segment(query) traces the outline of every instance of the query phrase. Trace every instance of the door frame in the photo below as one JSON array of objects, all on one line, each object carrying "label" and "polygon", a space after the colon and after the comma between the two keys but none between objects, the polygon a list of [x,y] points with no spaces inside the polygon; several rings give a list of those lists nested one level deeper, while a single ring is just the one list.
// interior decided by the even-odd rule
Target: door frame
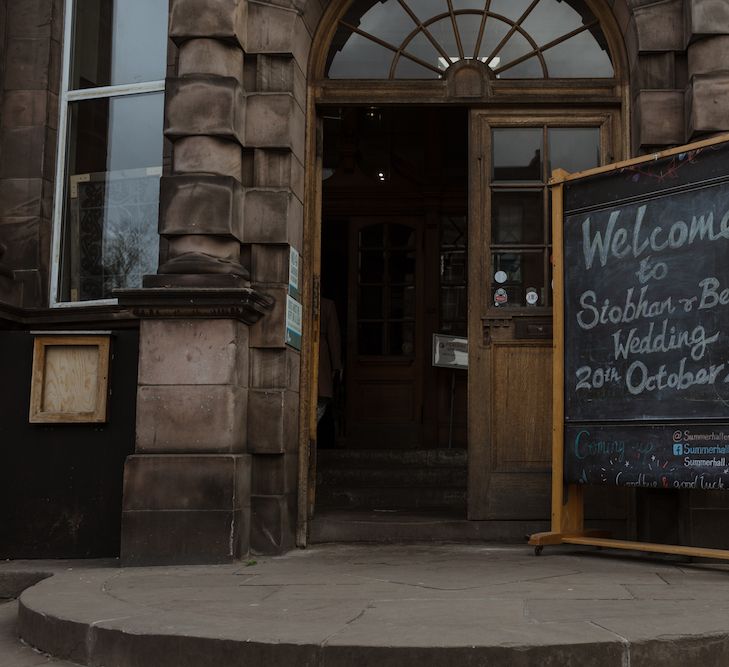
[{"label": "door frame", "polygon": [[[316,486],[316,419],[320,299],[323,127],[318,107],[326,105],[355,106],[387,105],[418,106],[437,104],[452,104],[478,110],[527,119],[535,105],[561,110],[561,114],[593,112],[613,113],[614,159],[630,156],[630,109],[629,66],[622,32],[611,9],[602,0],[584,0],[597,18],[609,44],[615,72],[614,79],[592,79],[500,82],[485,98],[465,98],[452,95],[446,77],[438,81],[327,80],[325,76],[326,57],[339,20],[352,0],[340,0],[329,4],[318,24],[309,57],[305,111],[304,220],[302,251],[302,303],[304,311],[300,374],[298,497],[296,543],[298,547],[307,547],[309,521],[313,514]],[[477,399],[488,387],[488,378],[483,371],[486,363],[483,342],[484,330],[482,317],[484,264],[483,195],[481,186],[485,159],[482,145],[474,136],[478,129],[469,121],[469,256],[468,281],[469,299],[468,338],[475,343],[469,346],[468,403],[468,509],[477,501],[481,492],[473,474],[485,459],[476,452],[477,443],[482,442],[486,432],[477,411],[482,407]]]}]

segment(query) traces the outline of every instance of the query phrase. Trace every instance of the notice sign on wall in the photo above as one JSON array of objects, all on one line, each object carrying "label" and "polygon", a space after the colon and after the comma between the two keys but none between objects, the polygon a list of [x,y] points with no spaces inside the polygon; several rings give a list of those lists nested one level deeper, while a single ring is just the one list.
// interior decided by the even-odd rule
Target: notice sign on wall
[{"label": "notice sign on wall", "polygon": [[300,284],[300,256],[297,250],[293,247],[290,247],[289,260],[289,280],[288,291],[291,296],[298,301],[301,301]]},{"label": "notice sign on wall", "polygon": [[290,296],[286,295],[286,344],[298,350],[301,350],[302,332],[302,305]]},{"label": "notice sign on wall", "polygon": [[565,477],[568,482],[663,488],[721,489],[729,486],[729,143],[725,142],[564,183],[564,399]]}]

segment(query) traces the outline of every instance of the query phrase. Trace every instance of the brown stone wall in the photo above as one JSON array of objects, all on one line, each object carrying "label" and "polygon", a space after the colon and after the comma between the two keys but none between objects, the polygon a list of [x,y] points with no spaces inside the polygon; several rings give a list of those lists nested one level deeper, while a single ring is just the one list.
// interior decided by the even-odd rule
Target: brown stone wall
[{"label": "brown stone wall", "polygon": [[15,285],[6,284],[4,290],[0,290],[0,300],[36,308],[47,304],[57,127],[63,17],[63,4],[61,0],[6,0],[0,4],[0,60],[2,67],[0,74],[0,243],[7,247],[0,261],[13,275]]},{"label": "brown stone wall", "polygon": [[622,13],[622,24],[630,65],[632,146],[635,154],[649,152],[699,139],[715,133],[729,131],[729,43],[729,4],[722,0],[628,0],[629,14]]},{"label": "brown stone wall", "polygon": [[251,328],[251,386],[249,396],[248,443],[253,456],[251,545],[255,551],[276,552],[293,547],[296,523],[298,458],[299,382],[300,353],[285,346],[285,306],[288,278],[288,260],[291,246],[302,253],[305,141],[306,68],[313,34],[321,12],[317,1],[306,3],[288,0],[274,4],[249,0],[245,76],[247,97],[246,146],[252,153],[251,185],[246,194],[245,242],[250,256],[251,279],[254,286],[276,297],[275,309]]}]

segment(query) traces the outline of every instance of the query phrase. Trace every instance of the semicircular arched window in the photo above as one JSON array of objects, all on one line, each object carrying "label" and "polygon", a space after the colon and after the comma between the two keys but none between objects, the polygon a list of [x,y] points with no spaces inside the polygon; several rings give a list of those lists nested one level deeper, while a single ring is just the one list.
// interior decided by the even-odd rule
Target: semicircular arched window
[{"label": "semicircular arched window", "polygon": [[440,79],[451,64],[464,60],[478,60],[486,65],[496,79],[611,78],[615,75],[607,43],[598,21],[583,0],[356,0],[340,20],[328,55],[326,72],[329,79]]}]

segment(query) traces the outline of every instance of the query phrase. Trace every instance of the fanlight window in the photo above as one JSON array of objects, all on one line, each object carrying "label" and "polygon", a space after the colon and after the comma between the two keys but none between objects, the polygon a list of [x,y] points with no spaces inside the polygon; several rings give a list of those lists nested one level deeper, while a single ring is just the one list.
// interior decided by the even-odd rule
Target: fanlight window
[{"label": "fanlight window", "polygon": [[464,60],[477,60],[488,65],[493,77],[499,79],[578,78],[612,78],[614,74],[606,40],[596,19],[583,0],[356,0],[339,23],[328,57],[327,76],[334,79],[439,79],[453,63]]}]

